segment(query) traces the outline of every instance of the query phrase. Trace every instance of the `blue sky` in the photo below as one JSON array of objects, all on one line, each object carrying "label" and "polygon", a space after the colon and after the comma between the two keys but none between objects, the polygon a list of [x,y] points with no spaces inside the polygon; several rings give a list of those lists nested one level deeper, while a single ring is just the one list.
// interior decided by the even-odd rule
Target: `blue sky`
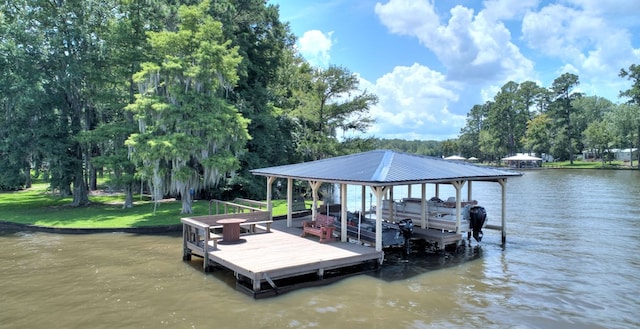
[{"label": "blue sky", "polygon": [[509,81],[521,82],[529,80],[549,88],[554,79],[566,72],[577,74],[581,80],[577,90],[589,95],[597,95],[618,103],[618,91],[628,89],[630,83],[617,76],[621,69],[640,62],[640,0],[571,0],[551,1],[529,0],[387,0],[340,0],[318,1],[292,0],[268,0],[268,4],[279,4],[281,21],[288,22],[297,39],[298,50],[312,65],[325,68],[330,64],[346,67],[361,78],[360,87],[377,95],[380,101],[369,113],[378,121],[366,134],[373,137],[430,140],[443,140],[457,137],[471,107],[493,98],[500,87]]}]

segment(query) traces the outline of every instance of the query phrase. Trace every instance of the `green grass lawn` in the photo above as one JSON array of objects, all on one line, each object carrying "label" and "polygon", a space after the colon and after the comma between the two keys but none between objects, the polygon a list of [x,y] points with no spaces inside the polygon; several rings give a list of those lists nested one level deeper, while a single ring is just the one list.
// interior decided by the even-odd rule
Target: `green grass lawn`
[{"label": "green grass lawn", "polygon": [[545,163],[544,162],[543,167],[556,168],[562,168],[587,169],[613,169],[624,168],[624,161],[617,161],[607,162],[603,165],[602,161],[586,161],[574,160],[572,164],[568,161]]},{"label": "green grass lawn", "polygon": [[[60,197],[47,192],[47,184],[34,184],[32,188],[22,191],[0,193],[0,221],[5,221],[23,224],[65,228],[129,228],[171,225],[180,223],[180,218],[186,215],[180,214],[182,201],[174,201],[160,202],[154,215],[153,211],[153,202],[146,198],[141,199],[135,197],[133,208],[125,209],[122,206],[124,202],[124,194],[93,195],[89,197],[91,205],[82,207],[71,207],[72,197]],[[205,200],[196,200],[193,204],[193,216],[208,215],[209,202]],[[285,215],[287,210],[286,200],[273,200],[273,216]]]}]

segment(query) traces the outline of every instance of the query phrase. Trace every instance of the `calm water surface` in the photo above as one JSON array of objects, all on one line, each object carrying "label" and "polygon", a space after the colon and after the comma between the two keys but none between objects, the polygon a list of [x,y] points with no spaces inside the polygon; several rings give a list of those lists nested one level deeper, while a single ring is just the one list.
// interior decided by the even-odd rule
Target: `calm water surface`
[{"label": "calm water surface", "polygon": [[[226,271],[203,274],[200,261],[181,262],[181,235],[155,236],[123,234],[65,235],[23,232],[0,232],[0,328],[355,328],[639,328],[640,301],[640,171],[590,171],[541,170],[526,172],[523,177],[508,181],[508,232],[506,249],[501,249],[499,232],[485,230],[485,236],[478,249],[475,243],[462,254],[414,255],[408,264],[390,258],[376,275],[359,275],[328,286],[300,290],[270,299],[254,300],[235,290],[233,277]],[[490,223],[499,224],[500,189],[497,184],[473,183],[474,198],[487,209]],[[441,196],[448,196],[446,190],[441,189]]]}]

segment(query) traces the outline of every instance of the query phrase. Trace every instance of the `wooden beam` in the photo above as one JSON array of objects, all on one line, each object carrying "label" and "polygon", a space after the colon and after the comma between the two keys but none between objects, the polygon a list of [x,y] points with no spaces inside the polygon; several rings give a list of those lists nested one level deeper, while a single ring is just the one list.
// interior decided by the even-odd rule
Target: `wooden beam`
[{"label": "wooden beam", "polygon": [[292,222],[293,218],[292,214],[293,210],[293,179],[289,177],[287,180],[287,227],[292,227]]}]

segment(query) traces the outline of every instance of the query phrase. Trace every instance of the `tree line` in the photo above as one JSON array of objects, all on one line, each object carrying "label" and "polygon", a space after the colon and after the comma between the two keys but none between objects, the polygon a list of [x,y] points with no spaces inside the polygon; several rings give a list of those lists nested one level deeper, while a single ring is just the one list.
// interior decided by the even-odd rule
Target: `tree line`
[{"label": "tree line", "polygon": [[554,159],[573,162],[575,155],[587,150],[604,161],[606,153],[613,148],[631,149],[640,147],[640,67],[634,64],[627,69],[621,69],[619,76],[628,79],[633,83],[629,90],[620,91],[620,96],[626,99],[625,103],[617,104],[599,96],[586,96],[576,91],[579,84],[579,77],[571,73],[565,73],[555,79],[550,87],[544,88],[531,81],[519,83],[511,81],[506,83],[492,99],[483,104],[473,106],[467,116],[466,124],[461,130],[459,138],[450,142],[458,153],[467,157],[473,156],[485,161],[495,161],[505,156],[517,153],[534,153],[538,155],[551,155]]},{"label": "tree line", "polygon": [[0,190],[15,190],[30,186],[33,177],[46,180],[55,193],[73,196],[73,206],[89,204],[88,192],[97,189],[98,178],[105,177],[109,187],[126,193],[125,207],[132,207],[133,192],[142,188],[158,200],[167,195],[181,196],[183,213],[191,213],[191,197],[196,193],[206,197],[264,197],[266,183],[250,174],[249,169],[313,160],[356,151],[371,145],[371,140],[356,138],[340,141],[339,133],[366,130],[372,122],[367,110],[378,101],[376,95],[358,90],[358,78],[345,67],[334,66],[324,69],[313,67],[296,52],[294,38],[288,25],[280,21],[278,7],[261,0],[146,1],[124,0],[14,0],[0,3],[0,104],[3,114],[0,118]]},{"label": "tree line", "polygon": [[166,196],[182,197],[182,213],[191,213],[191,197],[227,199],[233,197],[264,198],[266,181],[250,175],[250,169],[308,161],[379,148],[436,156],[457,153],[490,161],[511,153],[526,151],[551,154],[557,158],[572,159],[572,154],[587,148],[603,152],[608,146],[635,147],[639,145],[640,68],[633,65],[619,74],[633,82],[632,88],[620,93],[630,101],[619,106],[599,97],[585,97],[575,92],[579,77],[567,73],[545,89],[532,82],[506,83],[492,101],[472,107],[458,139],[443,141],[408,141],[358,137],[352,132],[366,132],[373,122],[368,110],[379,101],[373,93],[360,90],[357,76],[344,67],[316,68],[304,60],[295,49],[295,39],[287,23],[280,22],[278,7],[261,0],[13,0],[0,3],[0,147],[0,190],[16,190],[30,186],[33,177],[47,181],[52,192],[72,197],[74,207],[89,204],[89,191],[98,189],[98,181],[102,176],[110,189],[125,192],[125,207],[132,207],[134,191],[145,190],[157,201]]}]

